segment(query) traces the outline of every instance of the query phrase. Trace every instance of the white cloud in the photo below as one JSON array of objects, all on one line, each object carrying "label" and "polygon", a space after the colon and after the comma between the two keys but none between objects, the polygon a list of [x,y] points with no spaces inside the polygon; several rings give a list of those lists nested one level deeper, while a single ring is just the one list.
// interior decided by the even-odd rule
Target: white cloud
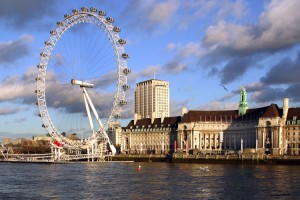
[{"label": "white cloud", "polygon": [[300,27],[298,26],[300,23],[300,12],[297,11],[300,9],[300,1],[296,0],[284,0],[286,1],[273,0],[266,7],[265,11],[263,12],[257,25],[242,25],[230,23],[224,21],[220,21],[215,25],[210,26],[207,30],[203,42],[210,47],[214,48],[221,47],[243,52],[263,50],[267,51],[271,51],[293,45],[300,42]]},{"label": "white cloud", "polygon": [[180,101],[176,100],[171,100],[170,105],[171,105],[170,108],[171,109],[170,112],[170,116],[181,116],[182,112],[181,114],[181,111],[183,107],[187,107],[189,103],[190,99],[188,99]]},{"label": "white cloud", "polygon": [[6,115],[13,114],[17,112],[18,112],[19,109],[17,108],[10,108],[4,107],[6,108],[0,108],[0,115]]},{"label": "white cloud", "polygon": [[228,16],[232,16],[235,17],[240,18],[246,15],[247,9],[244,1],[243,0],[231,1],[226,0],[221,3],[220,8],[217,14],[217,17],[220,19],[222,19]]},{"label": "white cloud", "polygon": [[[169,0],[165,1],[153,0],[142,1],[138,0],[131,0],[125,8],[122,14],[127,16],[127,20],[129,20],[129,24],[132,28],[140,30],[147,31],[147,33],[151,33],[155,30],[161,31],[175,24],[173,20],[176,12],[180,8],[180,4],[178,0]],[[158,30],[157,27],[161,27]]]},{"label": "white cloud", "polygon": [[183,63],[175,61],[172,61],[168,63],[163,67],[164,72],[168,74],[170,73],[172,74],[176,74],[181,72],[187,70],[187,65]]},{"label": "white cloud", "polygon": [[240,103],[236,102],[228,102],[216,101],[212,101],[208,103],[200,106],[199,109],[204,110],[237,110],[238,108],[238,104]]},{"label": "white cloud", "polygon": [[160,71],[160,66],[156,65],[150,65],[146,67],[143,70],[138,73],[138,77],[145,77],[147,78],[152,77]]},{"label": "white cloud", "polygon": [[204,55],[205,51],[201,46],[201,44],[200,43],[192,42],[188,42],[188,43],[183,45],[181,44],[170,43],[168,45],[167,43],[166,50],[171,51],[177,52],[175,58],[180,59],[191,57],[199,57],[203,55]]},{"label": "white cloud", "polygon": [[34,39],[32,36],[28,35],[22,35],[21,37],[14,41],[10,41],[2,42],[0,44],[0,64],[12,64],[26,56],[30,53],[30,45],[33,41]]},{"label": "white cloud", "polygon": [[259,24],[263,31],[259,41],[262,47],[265,45],[272,47],[275,45],[275,47],[290,45],[300,41],[300,29],[299,25],[300,21],[300,1],[296,0],[287,0],[283,1],[279,0],[273,0],[268,6],[267,4],[266,10],[261,16]]},{"label": "white cloud", "polygon": [[170,1],[158,3],[154,4],[153,8],[150,11],[148,17],[148,23],[152,25],[153,24],[163,24],[161,25],[166,26],[170,23],[170,19],[173,14],[174,14],[178,7],[178,3],[177,0],[168,0]]},{"label": "white cloud", "polygon": [[33,73],[33,68],[28,68],[28,69],[24,75],[20,76],[16,76],[14,75],[10,77],[5,78],[2,82],[1,85],[2,85],[1,89],[0,100],[3,101],[7,101],[20,99],[31,98],[34,96],[35,85],[36,85],[34,78],[35,78],[37,73],[36,72],[34,76]]},{"label": "white cloud", "polygon": [[172,50],[176,48],[176,44],[172,43],[168,43],[170,44],[167,44],[166,50]]}]

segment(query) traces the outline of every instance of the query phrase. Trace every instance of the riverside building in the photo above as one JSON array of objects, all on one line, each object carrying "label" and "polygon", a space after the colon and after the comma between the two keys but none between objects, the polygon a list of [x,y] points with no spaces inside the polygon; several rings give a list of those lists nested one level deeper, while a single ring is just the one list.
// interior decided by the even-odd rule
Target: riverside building
[{"label": "riverside building", "polygon": [[182,115],[174,117],[149,117],[139,119],[137,114],[122,132],[123,137],[122,139],[124,150],[128,153],[165,153],[180,152],[196,154],[205,154],[230,152],[237,153],[242,153],[246,152],[263,154],[282,155],[288,154],[296,155],[300,155],[300,108],[289,108],[289,102],[288,98],[283,98],[283,107],[279,108],[275,103],[264,107],[249,109],[248,106],[246,89],[241,87],[239,106],[237,110],[215,110],[211,111],[203,110],[191,110],[189,111],[185,108],[182,109]]},{"label": "riverside building", "polygon": [[132,154],[163,154],[168,153],[172,151],[177,148],[174,144],[177,139],[177,135],[178,125],[180,122],[181,118],[180,116],[176,117],[166,117],[162,116],[161,118],[153,118],[155,117],[150,118],[138,119],[136,114],[134,120],[131,120],[127,126],[123,130],[123,144],[122,144],[124,152]]},{"label": "riverside building", "polygon": [[137,82],[135,93],[135,114],[136,114],[142,118],[151,118],[153,114],[154,116],[152,117],[159,118],[163,115],[165,117],[169,117],[170,113],[170,103],[169,92],[169,83],[161,80],[152,79],[150,80],[145,81],[138,83]]}]

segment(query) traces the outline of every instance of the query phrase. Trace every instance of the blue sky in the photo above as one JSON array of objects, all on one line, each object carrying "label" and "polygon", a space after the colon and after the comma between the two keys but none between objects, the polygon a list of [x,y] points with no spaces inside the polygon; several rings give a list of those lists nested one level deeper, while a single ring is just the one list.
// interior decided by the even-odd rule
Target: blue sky
[{"label": "blue sky", "polygon": [[[97,1],[66,1],[50,0],[46,1],[34,0],[1,0],[0,5],[0,28],[1,32],[0,45],[0,140],[4,137],[29,137],[33,135],[44,134],[45,130],[41,126],[42,122],[37,116],[35,89],[35,78],[38,72],[36,67],[40,58],[39,54],[43,51],[44,43],[49,37],[49,31],[56,27],[56,22],[63,20],[65,14],[71,13],[72,9],[79,9],[83,6],[105,10],[107,14],[115,19],[114,25],[119,26],[122,30],[120,36],[127,40],[126,51],[130,56],[127,62],[132,71],[129,80],[132,89],[127,95],[128,104],[123,115],[127,118],[122,125],[133,117],[133,94],[136,82],[153,78],[155,72],[155,78],[170,82],[171,116],[179,115],[182,105],[191,110],[202,109],[237,109],[240,87],[244,85],[248,93],[248,101],[250,109],[275,103],[281,106],[283,97],[289,97],[291,107],[300,106],[300,65],[299,45],[300,41],[300,0],[255,0],[251,1],[235,0],[206,0],[197,1],[189,0],[148,0],[143,1],[137,0],[119,1],[115,0]],[[224,90],[223,85],[229,90]]]}]

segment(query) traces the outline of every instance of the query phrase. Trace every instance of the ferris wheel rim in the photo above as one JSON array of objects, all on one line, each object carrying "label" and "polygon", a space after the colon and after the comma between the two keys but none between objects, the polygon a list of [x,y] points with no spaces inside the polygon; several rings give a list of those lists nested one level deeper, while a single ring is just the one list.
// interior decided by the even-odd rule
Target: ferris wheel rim
[{"label": "ferris wheel rim", "polygon": [[121,115],[121,109],[125,101],[125,94],[128,87],[127,82],[127,76],[130,71],[127,67],[126,57],[127,59],[129,54],[126,54],[123,45],[125,44],[119,41],[122,40],[118,34],[119,31],[114,31],[121,29],[116,29],[112,24],[111,18],[104,18],[104,15],[99,14],[92,9],[90,11],[86,9],[79,11],[74,9],[72,15],[65,15],[65,19],[57,24],[56,28],[50,32],[50,37],[45,43],[44,49],[42,53],[38,67],[37,87],[36,91],[37,95],[37,103],[39,110],[39,115],[42,119],[43,123],[43,127],[47,129],[47,131],[53,139],[62,141],[65,145],[78,146],[82,145],[81,141],[73,141],[65,137],[60,133],[51,119],[51,117],[48,112],[46,101],[46,88],[45,88],[47,69],[48,65],[53,50],[60,38],[65,32],[76,24],[81,23],[92,23],[98,26],[105,33],[111,44],[115,55],[118,73],[117,78],[117,83],[111,110],[109,115],[106,119],[102,129],[98,131],[97,137],[89,137],[87,141],[96,139],[100,137],[100,134],[114,118]]}]

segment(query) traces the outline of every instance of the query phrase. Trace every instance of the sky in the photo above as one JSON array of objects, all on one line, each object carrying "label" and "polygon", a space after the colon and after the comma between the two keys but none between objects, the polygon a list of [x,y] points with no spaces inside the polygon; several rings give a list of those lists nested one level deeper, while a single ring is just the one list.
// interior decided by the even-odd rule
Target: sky
[{"label": "sky", "polygon": [[[248,102],[249,108],[265,106],[275,103],[281,108],[284,96],[290,99],[290,107],[300,107],[300,101],[300,0],[255,0],[251,1],[241,0],[131,0],[120,1],[116,0],[75,0],[71,1],[63,0],[50,0],[46,1],[34,0],[0,0],[0,84],[1,88],[0,99],[0,138],[10,137],[14,138],[45,134],[41,119],[37,117],[38,111],[35,90],[38,71],[36,67],[40,60],[40,54],[44,48],[44,42],[48,40],[50,31],[56,28],[58,21],[64,20],[64,14],[71,14],[72,9],[79,9],[83,6],[95,8],[106,11],[107,15],[114,18],[113,25],[121,28],[120,37],[126,39],[127,43],[124,48],[130,57],[126,62],[132,72],[128,78],[128,84],[132,87],[126,95],[127,105],[124,110],[122,126],[126,126],[129,120],[133,118],[134,92],[136,83],[154,78],[170,82],[170,98],[171,116],[180,115],[183,105],[190,110],[212,110],[237,109],[240,89],[243,84],[248,93]],[[53,63],[59,63],[59,53],[52,57]],[[102,82],[110,82],[111,75],[106,75]],[[69,115],[75,112],[75,105],[67,111]],[[93,51],[92,47],[89,52]]]}]

